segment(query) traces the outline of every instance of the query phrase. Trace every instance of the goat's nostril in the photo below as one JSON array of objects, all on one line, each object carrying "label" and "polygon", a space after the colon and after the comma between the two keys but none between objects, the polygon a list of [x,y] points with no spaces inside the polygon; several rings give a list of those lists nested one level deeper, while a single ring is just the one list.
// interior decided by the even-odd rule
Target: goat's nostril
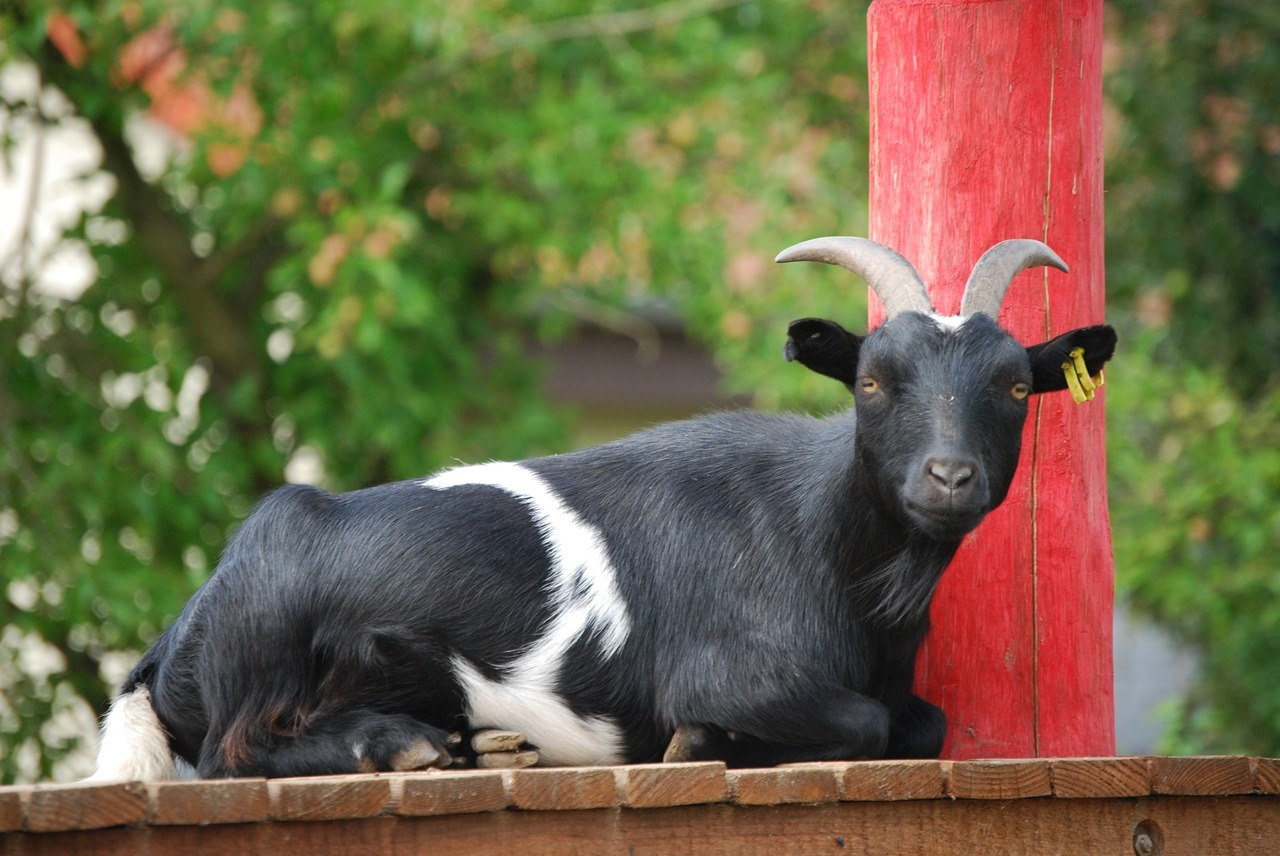
[{"label": "goat's nostril", "polygon": [[940,486],[953,491],[971,481],[974,475],[974,469],[972,465],[963,461],[943,459],[934,459],[929,461],[926,468],[928,473]]}]

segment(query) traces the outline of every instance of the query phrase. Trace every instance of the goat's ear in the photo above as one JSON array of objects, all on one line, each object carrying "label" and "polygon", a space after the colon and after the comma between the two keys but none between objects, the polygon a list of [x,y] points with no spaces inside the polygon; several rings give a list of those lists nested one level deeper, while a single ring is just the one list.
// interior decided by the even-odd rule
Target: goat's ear
[{"label": "goat's ear", "polygon": [[863,339],[849,332],[833,321],[811,318],[793,321],[788,328],[788,339],[783,353],[788,361],[795,361],[820,374],[836,379],[851,387],[856,377],[858,354]]},{"label": "goat's ear", "polygon": [[1026,348],[1032,369],[1032,389],[1035,394],[1068,389],[1068,384],[1063,366],[1074,361],[1074,350],[1082,349],[1081,357],[1087,369],[1087,375],[1096,376],[1114,353],[1117,337],[1114,329],[1108,325],[1097,325],[1072,330],[1043,343]]}]

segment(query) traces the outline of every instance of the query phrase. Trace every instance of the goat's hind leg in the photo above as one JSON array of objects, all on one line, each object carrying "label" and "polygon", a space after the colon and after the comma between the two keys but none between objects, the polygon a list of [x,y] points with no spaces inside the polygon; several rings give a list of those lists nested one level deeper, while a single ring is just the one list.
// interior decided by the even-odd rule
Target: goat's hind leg
[{"label": "goat's hind leg", "polygon": [[273,734],[261,740],[250,740],[244,748],[245,760],[225,765],[222,757],[202,757],[198,770],[202,778],[224,775],[281,777],[378,772],[399,772],[449,766],[453,760],[449,749],[457,744],[458,736],[404,714],[388,714],[365,710],[354,710],[323,718],[308,725],[301,733],[287,735]]},{"label": "goat's hind leg", "polygon": [[759,710],[737,722],[682,724],[676,731],[664,756],[664,761],[722,760],[730,767],[762,767],[801,761],[872,759],[883,757],[889,740],[890,722],[888,710],[878,701],[854,691],[838,690],[804,705],[792,704]]}]

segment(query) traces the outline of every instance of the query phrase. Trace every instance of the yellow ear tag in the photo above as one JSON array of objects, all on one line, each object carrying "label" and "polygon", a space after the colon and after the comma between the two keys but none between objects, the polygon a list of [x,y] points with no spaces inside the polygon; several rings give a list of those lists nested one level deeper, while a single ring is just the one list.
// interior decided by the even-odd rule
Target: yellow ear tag
[{"label": "yellow ear tag", "polygon": [[1067,386],[1077,404],[1083,403],[1094,398],[1094,389],[1101,384],[1101,373],[1096,381],[1090,377],[1083,358],[1084,348],[1078,347],[1069,352],[1070,361],[1063,363],[1061,367],[1063,371]]}]

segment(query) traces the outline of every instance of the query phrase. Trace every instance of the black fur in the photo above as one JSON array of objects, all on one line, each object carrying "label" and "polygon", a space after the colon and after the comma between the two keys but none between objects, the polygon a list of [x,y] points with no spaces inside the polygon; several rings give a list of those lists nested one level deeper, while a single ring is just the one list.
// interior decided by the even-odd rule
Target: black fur
[{"label": "black fur", "polygon": [[[981,314],[950,332],[923,315],[905,312],[864,338],[831,322],[808,319],[792,325],[786,355],[853,388],[857,410],[825,419],[740,412],[669,424],[596,448],[526,462],[607,544],[632,627],[620,652],[607,659],[592,632],[578,639],[564,660],[556,690],[579,715],[608,717],[620,727],[629,761],[659,760],[677,726],[697,726],[692,754],[746,766],[819,759],[935,756],[943,745],[943,712],[911,693],[916,652],[926,632],[931,593],[962,537],[1004,498],[1017,463],[1027,404],[1012,392],[1021,383],[1043,391],[1066,350],[1081,344],[1091,371],[1110,358],[1116,338],[1110,328],[1085,328],[1028,350]],[[450,663],[459,656],[493,680],[539,637],[556,609],[545,593],[552,564],[522,502],[495,487],[463,486],[438,491],[407,481],[336,496],[308,487],[285,487],[265,499],[233,538],[217,571],[149,650],[122,690],[146,684],[175,751],[205,776],[318,774],[392,768],[395,755],[422,741],[446,753],[447,733],[504,722],[466,722],[462,689]]]}]

